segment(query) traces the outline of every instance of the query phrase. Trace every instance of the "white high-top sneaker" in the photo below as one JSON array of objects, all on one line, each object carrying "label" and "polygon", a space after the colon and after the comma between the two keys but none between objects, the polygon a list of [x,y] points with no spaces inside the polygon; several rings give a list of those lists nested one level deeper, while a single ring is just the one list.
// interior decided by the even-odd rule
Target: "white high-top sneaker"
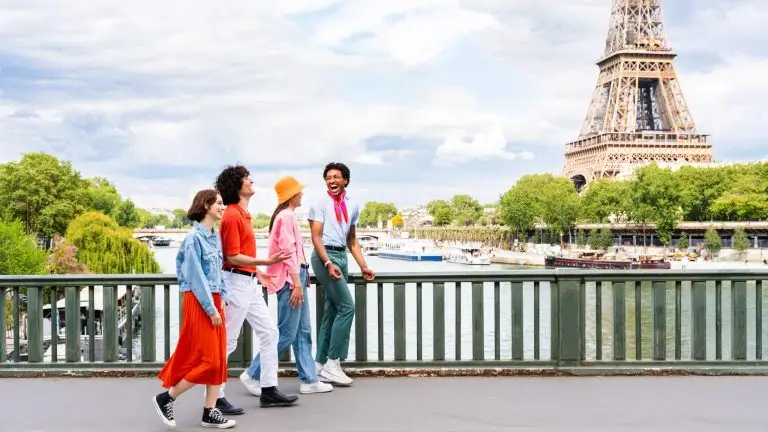
[{"label": "white high-top sneaker", "polygon": [[347,376],[341,368],[339,359],[328,359],[319,375],[338,385],[347,386],[352,384],[353,380]]},{"label": "white high-top sneaker", "polygon": [[249,377],[246,370],[239,376],[240,380],[246,388],[252,395],[257,396],[261,396],[261,392],[260,381],[253,379]]},{"label": "white high-top sneaker", "polygon": [[318,380],[325,383],[329,383],[330,381],[326,378],[321,375],[321,373],[324,367],[324,364],[321,364],[317,362],[315,362],[316,374],[318,378]]}]

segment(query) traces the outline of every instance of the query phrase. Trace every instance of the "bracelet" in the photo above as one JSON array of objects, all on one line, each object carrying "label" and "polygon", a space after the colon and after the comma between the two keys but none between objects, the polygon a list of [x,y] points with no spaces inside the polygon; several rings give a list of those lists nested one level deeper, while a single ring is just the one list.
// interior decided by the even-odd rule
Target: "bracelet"
[{"label": "bracelet", "polygon": [[328,265],[328,264],[332,263],[331,260],[329,260],[324,263],[324,267],[326,267],[327,269]]}]

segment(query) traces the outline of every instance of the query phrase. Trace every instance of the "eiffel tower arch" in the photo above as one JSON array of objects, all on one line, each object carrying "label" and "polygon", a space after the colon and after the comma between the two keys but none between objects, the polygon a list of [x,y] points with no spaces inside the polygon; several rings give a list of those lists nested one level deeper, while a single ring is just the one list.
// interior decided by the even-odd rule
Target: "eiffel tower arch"
[{"label": "eiffel tower arch", "polygon": [[712,147],[707,135],[698,132],[684,96],[673,62],[676,54],[669,48],[664,30],[662,11],[662,0],[614,0],[604,55],[597,63],[600,71],[591,102],[579,136],[566,145],[564,175],[573,181],[578,191],[595,179],[605,178],[612,179],[631,174],[634,168],[651,162],[675,166],[713,163]]}]

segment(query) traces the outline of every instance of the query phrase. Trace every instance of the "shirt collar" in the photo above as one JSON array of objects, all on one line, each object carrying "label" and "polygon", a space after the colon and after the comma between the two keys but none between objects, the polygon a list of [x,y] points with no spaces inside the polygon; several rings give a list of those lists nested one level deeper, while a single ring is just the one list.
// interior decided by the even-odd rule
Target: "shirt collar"
[{"label": "shirt collar", "polygon": [[205,238],[210,238],[214,237],[214,233],[210,230],[208,229],[200,223],[196,221],[192,223],[195,230],[199,233],[203,234]]}]

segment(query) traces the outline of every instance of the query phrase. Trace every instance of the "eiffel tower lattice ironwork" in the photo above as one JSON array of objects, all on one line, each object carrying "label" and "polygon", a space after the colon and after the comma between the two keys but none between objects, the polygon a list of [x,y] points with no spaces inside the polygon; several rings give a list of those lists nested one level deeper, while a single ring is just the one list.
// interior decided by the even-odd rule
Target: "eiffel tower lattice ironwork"
[{"label": "eiffel tower lattice ironwork", "polygon": [[621,174],[629,174],[634,167],[652,162],[684,165],[713,162],[712,148],[707,135],[698,133],[680,86],[673,62],[676,55],[667,44],[662,14],[662,0],[614,0],[604,57],[597,63],[600,72],[592,100],[579,137],[566,145],[564,175],[571,179],[579,191],[590,181],[601,178],[615,178]]}]

